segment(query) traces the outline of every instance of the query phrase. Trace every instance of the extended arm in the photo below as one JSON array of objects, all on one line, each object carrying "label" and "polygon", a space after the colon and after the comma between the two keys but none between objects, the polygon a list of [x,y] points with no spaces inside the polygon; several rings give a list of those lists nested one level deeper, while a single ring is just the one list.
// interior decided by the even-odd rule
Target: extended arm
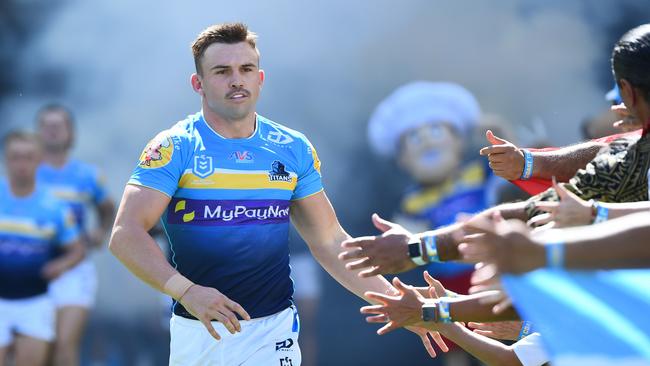
[{"label": "extended arm", "polygon": [[[533,169],[531,177],[549,179],[554,176],[560,181],[567,181],[574,176],[577,171],[588,164],[606,144],[601,142],[586,142],[553,150],[541,151],[530,151],[533,157]],[[523,149],[516,146],[510,142],[493,135],[491,131],[487,131],[486,138],[491,145],[480,150],[480,154],[488,157],[489,164],[495,174],[509,180],[516,180],[521,177],[525,163]]]}]

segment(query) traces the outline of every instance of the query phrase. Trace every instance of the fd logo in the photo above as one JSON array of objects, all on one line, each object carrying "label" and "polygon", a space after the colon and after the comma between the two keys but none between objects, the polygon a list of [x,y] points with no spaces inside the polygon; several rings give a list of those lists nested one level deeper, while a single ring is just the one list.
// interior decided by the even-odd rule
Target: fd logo
[{"label": "fd logo", "polygon": [[158,135],[148,143],[141,155],[139,163],[139,166],[143,168],[158,168],[167,165],[171,160],[174,150],[172,139],[168,137],[163,133],[158,134]]},{"label": "fd logo", "polygon": [[279,131],[270,131],[267,136],[267,140],[268,140],[274,143],[282,145],[288,144],[294,141],[292,137]]}]

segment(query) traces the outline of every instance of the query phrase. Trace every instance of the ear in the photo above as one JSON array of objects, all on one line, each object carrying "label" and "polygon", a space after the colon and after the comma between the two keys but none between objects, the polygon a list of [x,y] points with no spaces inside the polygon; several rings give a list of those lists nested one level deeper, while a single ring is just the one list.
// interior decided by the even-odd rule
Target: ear
[{"label": "ear", "polygon": [[191,83],[193,90],[199,94],[199,95],[204,96],[204,93],[202,87],[202,83],[201,78],[197,73],[193,73],[191,76]]},{"label": "ear", "polygon": [[621,97],[626,105],[626,106],[631,107],[636,106],[636,93],[635,89],[630,82],[625,79],[619,79],[618,82]]},{"label": "ear", "polygon": [[265,79],[265,71],[263,69],[259,69],[260,80],[259,84],[260,88],[262,87]]}]

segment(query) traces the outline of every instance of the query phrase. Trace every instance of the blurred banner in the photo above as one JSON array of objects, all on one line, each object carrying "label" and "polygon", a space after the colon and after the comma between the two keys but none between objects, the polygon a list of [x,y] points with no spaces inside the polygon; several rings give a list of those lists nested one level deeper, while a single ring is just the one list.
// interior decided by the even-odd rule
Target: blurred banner
[{"label": "blurred banner", "polygon": [[512,298],[516,308],[524,319],[531,321],[535,330],[541,333],[553,365],[562,366],[577,366],[581,365],[598,366],[602,365],[633,366],[650,365],[650,316],[648,316],[648,306],[650,302],[650,270],[588,271],[560,271],[543,269],[520,276],[504,276],[503,281],[505,288]]}]

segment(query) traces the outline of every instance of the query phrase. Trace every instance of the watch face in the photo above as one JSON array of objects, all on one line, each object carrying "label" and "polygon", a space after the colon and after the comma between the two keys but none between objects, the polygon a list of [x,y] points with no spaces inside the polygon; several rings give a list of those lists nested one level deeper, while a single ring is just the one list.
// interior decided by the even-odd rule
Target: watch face
[{"label": "watch face", "polygon": [[420,243],[411,243],[409,245],[408,243],[408,248],[409,256],[412,258],[417,257],[421,257]]},{"label": "watch face", "polygon": [[422,310],[422,317],[423,321],[435,322],[436,321],[437,309],[435,304],[426,304],[428,305],[423,305]]}]

